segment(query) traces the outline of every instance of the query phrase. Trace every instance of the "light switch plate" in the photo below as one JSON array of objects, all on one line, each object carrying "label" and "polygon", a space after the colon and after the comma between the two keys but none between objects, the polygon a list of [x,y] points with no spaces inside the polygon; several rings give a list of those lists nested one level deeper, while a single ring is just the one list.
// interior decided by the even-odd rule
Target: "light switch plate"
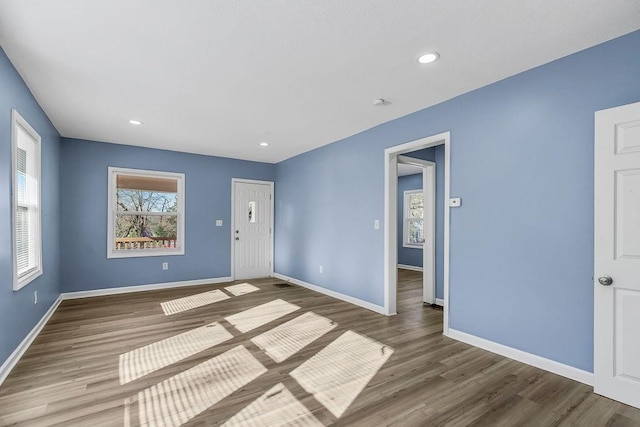
[{"label": "light switch plate", "polygon": [[216,220],[216,225],[217,227],[221,227],[223,225],[223,221],[221,220]]},{"label": "light switch plate", "polygon": [[374,223],[374,229],[378,230],[380,225],[379,224],[379,220],[375,220]]},{"label": "light switch plate", "polygon": [[460,207],[461,205],[461,198],[450,198],[449,201],[449,206],[452,207]]}]

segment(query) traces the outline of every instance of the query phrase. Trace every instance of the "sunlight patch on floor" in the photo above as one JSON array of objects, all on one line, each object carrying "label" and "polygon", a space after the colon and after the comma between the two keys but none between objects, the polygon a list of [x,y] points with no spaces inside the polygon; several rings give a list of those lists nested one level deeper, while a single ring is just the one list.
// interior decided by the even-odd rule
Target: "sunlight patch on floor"
[{"label": "sunlight patch on floor", "polygon": [[143,376],[163,368],[230,339],[234,337],[221,325],[215,322],[210,324],[185,332],[151,344],[120,355],[119,362],[119,373],[121,385],[135,380]]},{"label": "sunlight patch on floor", "polygon": [[239,284],[230,286],[226,286],[224,289],[233,295],[238,296],[254,292],[259,290],[259,288],[255,286],[248,283],[243,283]]},{"label": "sunlight patch on floor", "polygon": [[[239,346],[142,391],[137,396],[139,421],[141,426],[154,426],[177,427],[184,424],[267,371],[265,367],[243,346]],[[125,419],[127,425],[130,421]]]},{"label": "sunlight patch on floor", "polygon": [[231,297],[220,290],[214,290],[169,301],[160,303],[164,313],[167,316],[179,313],[196,308],[231,298]]},{"label": "sunlight patch on floor", "polygon": [[335,328],[338,324],[328,319],[312,312],[308,312],[253,338],[251,341],[266,352],[266,354],[275,361],[279,363],[287,359],[312,342],[325,334]]},{"label": "sunlight patch on floor", "polygon": [[336,417],[341,417],[349,406],[393,353],[393,349],[369,338],[351,331],[347,331],[337,339],[290,373],[305,390],[310,393]]},{"label": "sunlight patch on floor", "polygon": [[[242,344],[230,350],[148,388],[125,400],[125,425],[162,426],[177,427],[186,423],[268,371]],[[337,418],[341,417],[394,352],[392,348],[352,331],[347,331],[289,373],[298,384]],[[120,383],[125,384],[234,338],[233,334],[219,323],[215,322],[120,355]],[[265,425],[317,426],[322,424],[296,396],[282,383],[278,383],[229,419],[224,426]],[[283,362],[337,327],[337,323],[313,312],[307,312],[251,338],[251,342],[277,363]],[[247,333],[300,309],[300,307],[281,299],[277,299],[225,317],[226,321],[241,333]],[[231,298],[219,289],[162,303],[165,314],[170,315]],[[248,283],[225,287],[226,291],[235,296],[253,292],[260,289]]]},{"label": "sunlight patch on floor", "polygon": [[300,402],[294,396],[282,383],[279,383],[223,424],[223,427],[232,427],[253,426],[257,427],[268,426],[272,427],[279,426],[298,426],[302,427],[309,426],[322,426],[323,424]]},{"label": "sunlight patch on floor", "polygon": [[300,307],[280,299],[278,299],[224,318],[241,332],[245,333],[268,323],[283,316],[299,309]]}]

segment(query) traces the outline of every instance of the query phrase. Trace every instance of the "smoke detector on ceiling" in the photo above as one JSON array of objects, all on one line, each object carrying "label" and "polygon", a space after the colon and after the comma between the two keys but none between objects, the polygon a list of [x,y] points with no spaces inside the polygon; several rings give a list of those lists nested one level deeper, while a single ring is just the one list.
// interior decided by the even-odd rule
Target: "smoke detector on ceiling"
[{"label": "smoke detector on ceiling", "polygon": [[373,101],[373,105],[376,106],[385,106],[391,104],[391,102],[382,98],[378,98]]}]

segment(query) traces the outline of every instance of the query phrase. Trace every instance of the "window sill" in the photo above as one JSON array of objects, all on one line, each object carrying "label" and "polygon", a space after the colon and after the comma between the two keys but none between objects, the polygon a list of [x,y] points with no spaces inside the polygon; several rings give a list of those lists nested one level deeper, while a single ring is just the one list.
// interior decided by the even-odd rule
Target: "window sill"
[{"label": "window sill", "polygon": [[22,277],[14,279],[13,290],[17,291],[27,286],[31,282],[43,274],[42,268],[39,268]]},{"label": "window sill", "polygon": [[406,248],[423,249],[424,245],[425,244],[413,244],[403,243],[403,247]]},{"label": "window sill", "polygon": [[170,250],[162,250],[164,249],[156,250],[140,250],[134,249],[118,251],[110,251],[106,254],[108,259],[131,258],[147,257],[162,256],[180,256],[185,254],[184,249],[180,248]]}]

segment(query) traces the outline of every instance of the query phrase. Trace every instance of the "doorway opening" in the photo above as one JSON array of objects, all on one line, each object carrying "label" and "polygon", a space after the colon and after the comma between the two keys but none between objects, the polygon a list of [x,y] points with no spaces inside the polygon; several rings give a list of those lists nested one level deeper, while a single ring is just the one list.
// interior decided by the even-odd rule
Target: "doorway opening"
[{"label": "doorway opening", "polygon": [[434,305],[436,301],[436,194],[436,146],[408,153],[398,156],[398,190],[397,194],[398,206],[397,255],[398,269],[414,271],[403,275],[408,279],[422,280],[422,297],[420,302],[425,305]]},{"label": "doorway opening", "polygon": [[[384,257],[385,283],[384,306],[386,315],[395,315],[397,311],[398,273],[398,240],[405,237],[398,232],[398,163],[407,162],[407,154],[434,147],[442,146],[443,154],[442,164],[443,173],[442,192],[436,196],[441,201],[442,217],[442,299],[438,301],[428,288],[422,294],[427,298],[431,298],[435,302],[441,302],[444,311],[443,320],[443,332],[447,334],[449,321],[448,317],[449,281],[449,204],[450,192],[449,188],[450,178],[450,133],[446,132],[385,149],[385,214]],[[423,262],[427,262],[425,255],[431,257],[431,252],[423,249]],[[429,278],[429,277],[424,279],[425,289]],[[415,158],[410,158],[409,162],[416,163]],[[422,166],[428,168],[428,164]],[[429,184],[422,186],[426,188]],[[441,166],[436,165],[435,169]],[[438,200],[434,203],[438,205]]]}]

